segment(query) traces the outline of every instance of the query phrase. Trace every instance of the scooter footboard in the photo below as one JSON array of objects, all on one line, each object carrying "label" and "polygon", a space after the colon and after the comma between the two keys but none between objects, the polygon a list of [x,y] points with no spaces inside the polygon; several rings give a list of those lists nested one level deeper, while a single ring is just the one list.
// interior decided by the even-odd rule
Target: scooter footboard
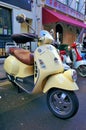
[{"label": "scooter footboard", "polygon": [[43,92],[46,93],[49,89],[53,88],[57,88],[67,90],[74,91],[79,89],[76,83],[68,78],[68,77],[65,76],[64,73],[62,74],[57,74],[50,77],[46,83],[44,87]]}]

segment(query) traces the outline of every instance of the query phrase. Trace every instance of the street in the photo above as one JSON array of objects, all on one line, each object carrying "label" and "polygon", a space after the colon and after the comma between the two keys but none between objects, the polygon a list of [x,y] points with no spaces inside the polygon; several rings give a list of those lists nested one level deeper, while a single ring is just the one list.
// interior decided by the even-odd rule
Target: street
[{"label": "street", "polygon": [[[4,82],[8,82],[7,86],[5,83],[1,83],[0,88],[0,96],[2,97],[0,100],[0,130],[58,130],[86,130],[86,102],[85,104],[86,96],[86,79],[78,76],[78,78],[77,83],[80,89],[76,93],[78,97],[80,106],[79,105],[79,110],[77,114],[73,117],[69,119],[65,120],[60,119],[55,117],[49,110],[47,106],[46,99],[46,95],[36,95],[32,96],[25,93],[24,92],[20,93],[17,92],[17,88],[16,88],[11,84],[7,81]],[[5,84],[4,86],[2,85]]]},{"label": "street", "polygon": [[[14,0],[0,0],[0,130],[86,130],[86,76],[85,78],[86,70],[86,35],[86,0],[61,0],[63,1],[55,0],[20,0],[22,1]],[[32,95],[28,93],[32,93],[42,92],[45,92],[53,87],[54,89],[55,87],[62,88],[57,92],[56,89],[50,90],[48,94],[36,94]],[[71,70],[67,71],[66,70],[70,69],[74,69],[84,77],[82,77],[76,74],[76,72]],[[61,119],[52,114],[57,112],[58,117],[62,117],[66,119]],[[76,89],[75,94],[70,92]],[[63,94],[61,91],[63,88],[65,91]],[[19,87],[24,90],[21,90],[16,86],[20,86]],[[7,77],[8,77],[11,82],[8,81]],[[73,81],[76,81],[77,86]],[[51,109],[49,111],[48,105]],[[77,82],[76,79],[77,76],[78,76]],[[79,105],[77,104],[79,100]],[[79,89],[78,91],[77,84]],[[68,119],[68,117],[72,117]],[[26,92],[22,91],[25,90]]]}]

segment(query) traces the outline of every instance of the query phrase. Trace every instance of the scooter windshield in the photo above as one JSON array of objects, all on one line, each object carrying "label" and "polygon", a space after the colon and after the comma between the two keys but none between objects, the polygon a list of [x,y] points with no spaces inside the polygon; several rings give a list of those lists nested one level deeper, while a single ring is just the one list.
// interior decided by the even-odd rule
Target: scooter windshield
[{"label": "scooter windshield", "polygon": [[55,40],[53,38],[49,32],[45,30],[41,30],[40,33],[40,38],[43,42],[45,44],[50,44]]},{"label": "scooter windshield", "polygon": [[50,35],[48,31],[44,30],[41,30],[40,33],[40,37],[42,37],[46,35]]}]

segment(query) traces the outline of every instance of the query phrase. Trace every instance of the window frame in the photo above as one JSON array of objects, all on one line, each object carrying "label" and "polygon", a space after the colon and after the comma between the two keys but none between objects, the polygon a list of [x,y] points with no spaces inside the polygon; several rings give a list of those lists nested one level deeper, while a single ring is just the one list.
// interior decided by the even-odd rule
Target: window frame
[{"label": "window frame", "polygon": [[12,10],[8,8],[1,6],[0,7],[1,10],[0,15],[1,22],[0,25],[0,35],[11,35],[12,33]]}]

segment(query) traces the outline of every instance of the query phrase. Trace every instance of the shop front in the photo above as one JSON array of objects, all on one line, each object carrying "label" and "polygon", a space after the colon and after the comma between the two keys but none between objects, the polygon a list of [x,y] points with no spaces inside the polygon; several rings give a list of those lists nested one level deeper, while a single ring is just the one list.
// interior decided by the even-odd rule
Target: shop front
[{"label": "shop front", "polygon": [[44,29],[47,29],[49,32],[52,28],[54,30],[55,34],[55,38],[56,40],[59,39],[60,43],[65,44],[70,44],[74,42],[77,38],[79,34],[82,29],[82,28],[86,28],[86,24],[83,24],[85,23],[81,20],[75,18],[69,15],[63,13],[59,11],[58,11],[55,9],[54,9],[46,6],[42,8],[42,21]]},{"label": "shop front", "polygon": [[5,45],[6,42],[11,42],[12,27],[12,17],[11,19],[12,14],[11,16],[12,10],[4,7],[0,6],[0,56],[4,55],[3,56],[5,55],[5,49],[4,51]]},{"label": "shop front", "polygon": [[29,22],[33,22],[31,21],[32,19],[31,5],[31,1],[29,0],[28,1],[26,0],[19,2],[21,1],[15,0],[14,1],[8,0],[10,1],[5,0],[1,0],[0,3],[0,57],[2,57],[6,56],[5,47],[6,43],[10,42],[11,43],[13,42],[11,38],[11,35],[15,33],[20,33],[24,31],[24,32],[28,32],[29,30],[28,26],[27,26],[23,24],[19,25],[19,24],[16,20],[16,15],[17,15],[23,12],[26,15],[30,17],[28,17],[29,21]]}]

